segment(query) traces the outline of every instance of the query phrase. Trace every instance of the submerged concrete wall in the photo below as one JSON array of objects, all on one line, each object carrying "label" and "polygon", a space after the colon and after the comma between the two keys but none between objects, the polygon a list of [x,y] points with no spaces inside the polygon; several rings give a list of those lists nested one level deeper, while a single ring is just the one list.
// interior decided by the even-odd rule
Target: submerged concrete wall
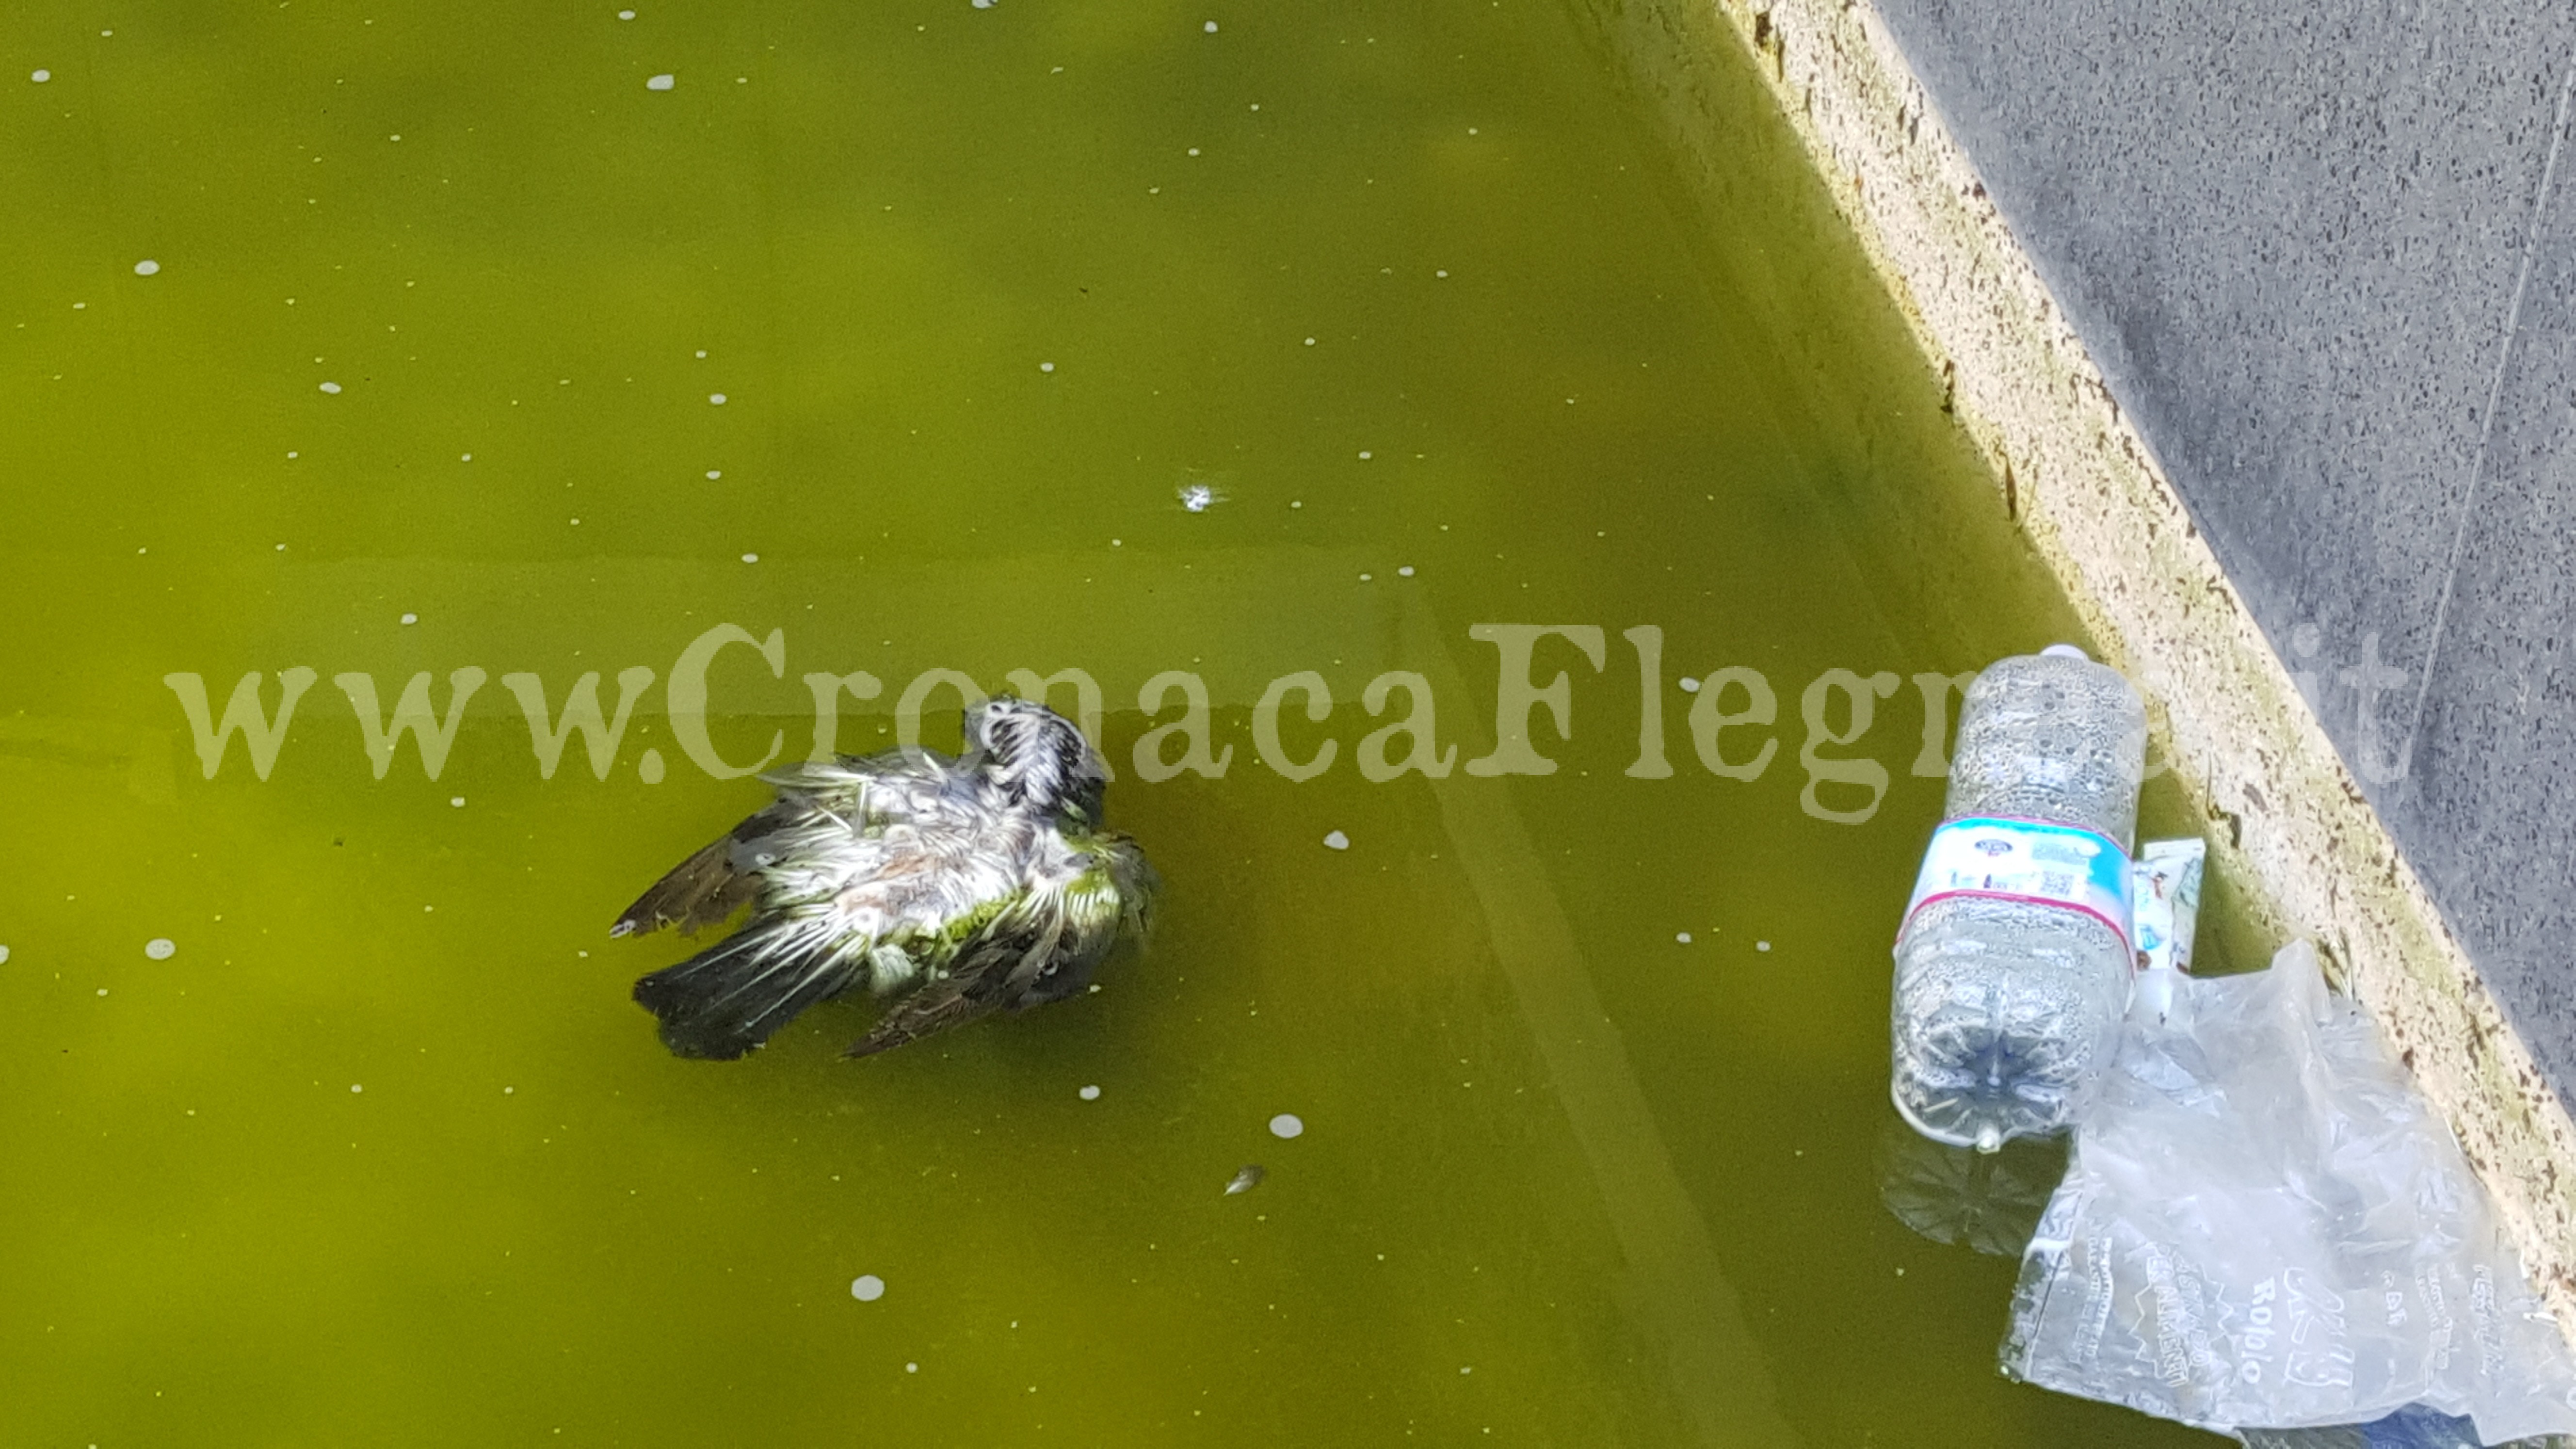
[{"label": "submerged concrete wall", "polygon": [[2175,0],[1586,0],[1605,45],[1660,110],[1687,168],[1714,177],[1727,133],[1716,70],[1748,49],[1934,366],[1951,377],[1957,414],[2108,655],[2162,704],[2158,733],[2211,822],[2216,863],[2273,936],[2311,935],[2392,1035],[2495,1192],[2564,1323],[2576,1324],[2576,995],[2568,991],[2576,917],[2576,185],[2566,151],[2576,80],[2576,6],[2478,10],[2369,3],[2326,12]]}]

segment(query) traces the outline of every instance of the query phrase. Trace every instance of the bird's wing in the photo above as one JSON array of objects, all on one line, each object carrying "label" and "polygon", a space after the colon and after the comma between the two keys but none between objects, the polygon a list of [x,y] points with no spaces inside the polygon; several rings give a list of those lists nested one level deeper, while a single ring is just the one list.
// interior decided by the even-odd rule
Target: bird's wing
[{"label": "bird's wing", "polygon": [[782,802],[749,816],[734,829],[689,857],[649,888],[619,916],[610,933],[615,938],[677,924],[688,934],[724,921],[754,898],[760,885],[755,866],[740,852],[740,846],[785,828],[798,812]]}]

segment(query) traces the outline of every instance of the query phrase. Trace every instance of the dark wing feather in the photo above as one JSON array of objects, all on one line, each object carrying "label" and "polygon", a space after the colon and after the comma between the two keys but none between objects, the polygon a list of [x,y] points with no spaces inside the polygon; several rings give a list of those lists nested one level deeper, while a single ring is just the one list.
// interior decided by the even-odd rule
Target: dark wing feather
[{"label": "dark wing feather", "polygon": [[799,931],[791,921],[753,924],[687,961],[643,977],[634,987],[633,998],[659,1018],[661,1038],[674,1054],[691,1058],[733,1060],[763,1044],[774,1032],[810,1006],[844,992],[860,978],[864,957],[845,956],[817,945],[812,933]]},{"label": "dark wing feather", "polygon": [[610,932],[612,938],[653,931],[676,924],[687,934],[725,921],[754,899],[759,889],[758,873],[742,868],[740,846],[787,826],[801,808],[781,802],[747,818],[732,831],[687,858],[648,889],[622,913]]}]

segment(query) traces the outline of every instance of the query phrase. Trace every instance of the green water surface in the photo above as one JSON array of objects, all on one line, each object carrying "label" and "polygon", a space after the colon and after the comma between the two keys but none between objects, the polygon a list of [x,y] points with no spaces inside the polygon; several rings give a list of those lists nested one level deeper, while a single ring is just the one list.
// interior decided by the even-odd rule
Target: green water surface
[{"label": "green water surface", "polygon": [[[0,1445],[2134,1445],[2195,1435],[2001,1381],[1993,1366],[2014,1264],[1915,1236],[1882,1205],[1882,1172],[1909,1149],[1885,1100],[1888,946],[1938,801],[1915,683],[2075,632],[1740,56],[1713,57],[1740,132],[1721,187],[1688,187],[1582,20],[1548,0],[1403,5],[760,3],[90,5],[31,0],[0,26],[0,946]],[[728,769],[814,745],[813,673],[871,673],[883,692],[840,699],[839,747],[877,748],[922,672],[1077,669],[1104,690],[1113,820],[1142,839],[1168,883],[1157,938],[1090,997],[854,1063],[866,1007],[821,1007],[744,1063],[675,1061],[626,990],[691,947],[605,928],[656,874],[767,798]],[[556,711],[579,676],[653,670],[601,777],[576,737],[546,778],[507,675],[534,674]],[[313,671],[264,779],[236,736],[209,777],[173,675],[197,676],[218,719],[240,678]],[[1554,773],[1496,774],[1500,625],[1579,626],[1536,642],[1536,682],[1567,674],[1567,728],[1536,709],[1528,740]],[[386,712],[416,674],[442,714],[464,669],[482,673],[434,780],[408,735],[376,774],[344,675],[365,675]],[[1141,685],[1174,670],[1205,684],[1213,774],[1138,769]],[[1369,683],[1416,674],[1448,774],[1363,777]],[[1702,763],[1683,679],[1738,665],[1769,684],[1778,717],[1719,737],[1735,779]],[[687,646],[727,623],[780,646],[715,655],[701,743],[666,691]],[[1332,691],[1320,721],[1290,694],[1266,762],[1255,709],[1272,680],[1310,670]],[[1833,669],[1899,679],[1851,744],[1850,690],[1805,697]],[[955,739],[956,691],[929,696],[928,738]]]}]

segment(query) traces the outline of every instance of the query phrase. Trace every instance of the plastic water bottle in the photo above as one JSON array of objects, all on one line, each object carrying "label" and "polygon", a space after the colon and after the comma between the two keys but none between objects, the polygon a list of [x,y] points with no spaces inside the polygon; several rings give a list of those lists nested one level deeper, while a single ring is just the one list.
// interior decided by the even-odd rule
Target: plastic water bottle
[{"label": "plastic water bottle", "polygon": [[2009,1138],[2056,1133],[2080,1116],[2104,1076],[2130,999],[2134,957],[2128,861],[2143,770],[2146,723],[2143,702],[2123,676],[2060,644],[2036,656],[2006,657],[1983,671],[1966,692],[1942,823],[1929,846],[1895,949],[1892,1097],[1907,1121],[1929,1138],[1991,1152]]}]

